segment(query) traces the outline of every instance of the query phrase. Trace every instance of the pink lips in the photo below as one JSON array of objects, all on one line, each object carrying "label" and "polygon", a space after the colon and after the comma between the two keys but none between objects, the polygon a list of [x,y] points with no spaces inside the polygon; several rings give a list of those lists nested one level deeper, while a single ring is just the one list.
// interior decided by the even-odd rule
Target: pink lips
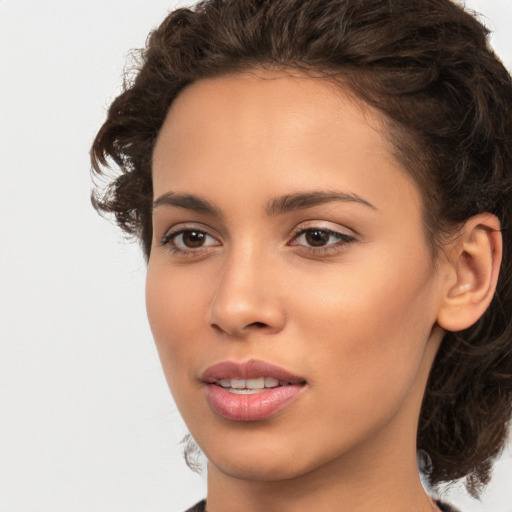
[{"label": "pink lips", "polygon": [[[237,421],[256,421],[268,418],[280,411],[289,404],[304,390],[305,379],[292,374],[277,366],[259,360],[251,360],[245,363],[237,363],[228,361],[217,364],[207,369],[202,376],[201,380],[206,383],[207,395],[208,402],[213,411],[225,419]],[[272,377],[280,381],[284,381],[289,384],[272,388],[265,388],[255,394],[235,394],[222,387],[217,382],[223,379],[252,379],[260,377]]]}]

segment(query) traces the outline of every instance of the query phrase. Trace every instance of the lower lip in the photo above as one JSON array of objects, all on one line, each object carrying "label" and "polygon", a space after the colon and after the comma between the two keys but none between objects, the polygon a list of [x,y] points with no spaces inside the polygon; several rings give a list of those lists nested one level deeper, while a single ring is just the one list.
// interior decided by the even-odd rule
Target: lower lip
[{"label": "lower lip", "polygon": [[219,386],[214,384],[207,384],[207,398],[210,405],[214,412],[225,419],[237,421],[256,421],[263,420],[272,416],[290,404],[302,391],[305,386],[299,385],[291,385],[265,389],[258,393],[246,394],[234,394]]}]

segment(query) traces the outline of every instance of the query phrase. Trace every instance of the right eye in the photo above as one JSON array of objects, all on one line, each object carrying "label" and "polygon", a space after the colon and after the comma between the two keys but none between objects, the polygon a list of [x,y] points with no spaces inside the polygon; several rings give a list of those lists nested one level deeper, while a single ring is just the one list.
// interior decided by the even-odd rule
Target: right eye
[{"label": "right eye", "polygon": [[206,247],[217,246],[221,245],[220,242],[206,232],[198,229],[185,228],[167,234],[162,238],[161,245],[165,246],[168,245],[171,250],[176,253],[194,253]]}]

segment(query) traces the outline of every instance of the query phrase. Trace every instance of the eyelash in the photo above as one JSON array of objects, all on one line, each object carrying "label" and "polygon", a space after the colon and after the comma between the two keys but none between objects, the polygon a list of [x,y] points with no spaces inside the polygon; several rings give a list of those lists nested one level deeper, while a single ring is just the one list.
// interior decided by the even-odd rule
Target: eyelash
[{"label": "eyelash", "polygon": [[214,240],[217,240],[204,230],[200,229],[196,229],[192,227],[186,227],[177,230],[173,232],[167,234],[162,238],[161,243],[162,246],[166,246],[172,253],[181,256],[193,256],[203,252],[212,246],[216,246],[219,244],[213,244],[205,246],[201,246],[197,248],[182,249],[177,246],[175,240],[181,235],[188,233],[194,233],[208,237]]},{"label": "eyelash", "polygon": [[[293,233],[291,241],[286,244],[290,246],[300,246],[302,250],[305,250],[313,254],[337,253],[344,247],[353,243],[357,240],[354,237],[345,233],[327,228],[316,226],[309,227],[300,227]],[[337,241],[334,243],[330,243],[326,245],[316,247],[309,245],[294,243],[300,237],[314,231],[316,231],[329,236],[329,238],[334,237]]]},{"label": "eyelash", "polygon": [[[291,240],[285,245],[290,246],[298,246],[303,250],[315,255],[338,252],[344,247],[355,242],[357,240],[352,236],[342,232],[317,226],[300,227],[293,232]],[[194,233],[217,240],[205,230],[190,227],[185,227],[167,234],[161,239],[161,246],[166,246],[174,254],[181,256],[195,256],[209,250],[210,247],[217,247],[220,243],[211,244],[194,248],[183,249],[177,246],[175,240],[180,236],[186,233]],[[316,231],[325,235],[330,238],[334,237],[337,241],[329,244],[315,247],[310,245],[296,243],[297,239],[309,233]]]}]

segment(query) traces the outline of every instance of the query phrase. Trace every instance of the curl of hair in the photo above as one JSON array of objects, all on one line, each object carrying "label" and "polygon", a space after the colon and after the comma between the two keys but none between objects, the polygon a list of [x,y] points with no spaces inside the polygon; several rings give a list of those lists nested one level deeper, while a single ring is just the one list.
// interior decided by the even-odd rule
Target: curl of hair
[{"label": "curl of hair", "polygon": [[390,138],[397,155],[422,192],[425,233],[435,255],[445,237],[476,213],[489,212],[500,218],[504,243],[504,257],[496,293],[488,310],[476,324],[462,332],[447,332],[432,369],[421,410],[417,445],[431,457],[428,478],[433,485],[466,477],[468,490],[474,495],[489,481],[491,464],[505,443],[512,404],[512,128],[512,78],[487,44],[487,30],[477,19],[449,0],[213,0],[199,3],[192,9],[179,9],[169,14],[162,24],[152,32],[136,64],[135,78],[126,82],[123,93],[111,104],[107,119],[96,136],[91,152],[94,173],[102,175],[108,167],[119,169],[106,188],[93,191],[93,204],[100,212],[113,214],[122,229],[140,239],[146,257],[150,255],[152,234],[151,219],[152,189],[151,164],[153,147],[171,103],[185,86],[199,79],[262,68],[294,70],[331,80],[385,114]]}]

